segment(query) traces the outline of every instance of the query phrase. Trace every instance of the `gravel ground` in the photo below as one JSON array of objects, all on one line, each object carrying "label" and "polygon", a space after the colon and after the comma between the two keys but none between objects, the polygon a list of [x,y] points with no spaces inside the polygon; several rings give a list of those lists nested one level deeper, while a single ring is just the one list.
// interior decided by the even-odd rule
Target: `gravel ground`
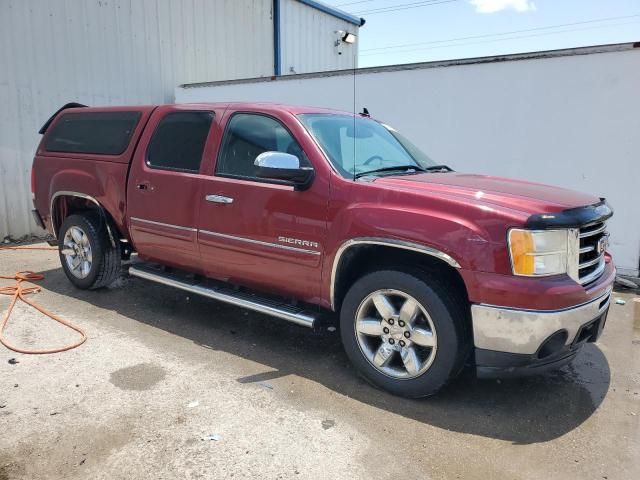
[{"label": "gravel ground", "polygon": [[[87,292],[74,289],[61,271],[56,252],[0,251],[0,275],[30,269],[46,274],[36,301],[87,330],[88,342],[74,350],[54,355],[22,355],[0,348],[0,479],[266,478],[343,479],[375,478],[466,479],[638,479],[640,470],[640,318],[634,326],[632,294],[615,293],[626,305],[613,305],[600,343],[588,345],[570,367],[546,376],[510,381],[479,381],[468,372],[434,398],[416,401],[401,399],[369,387],[354,373],[341,349],[337,332],[314,333],[301,327],[137,279],[128,279],[115,288]],[[7,333],[11,340],[23,346],[40,348],[59,345],[75,338],[73,334],[25,306],[17,307]],[[0,309],[5,310],[10,297],[0,296]]]}]

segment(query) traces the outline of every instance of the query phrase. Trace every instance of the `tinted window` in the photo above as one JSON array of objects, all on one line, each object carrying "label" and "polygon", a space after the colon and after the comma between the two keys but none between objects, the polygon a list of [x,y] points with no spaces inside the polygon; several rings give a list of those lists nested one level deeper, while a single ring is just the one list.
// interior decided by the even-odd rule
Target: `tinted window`
[{"label": "tinted window", "polygon": [[299,157],[301,167],[310,165],[300,146],[285,127],[277,120],[263,115],[251,114],[235,114],[228,124],[216,168],[216,174],[253,178],[257,178],[254,163],[257,156],[266,151],[276,151],[288,153]]},{"label": "tinted window", "polygon": [[147,165],[156,168],[192,172],[199,171],[205,145],[213,117],[213,113],[200,111],[196,112],[173,112],[166,115],[158,125],[149,144],[147,156]]},{"label": "tinted window", "polygon": [[127,112],[84,112],[65,113],[55,124],[52,130],[47,137],[45,144],[45,150],[53,152],[80,153],[92,154],[119,155],[125,151],[140,117],[140,112],[127,111]]}]

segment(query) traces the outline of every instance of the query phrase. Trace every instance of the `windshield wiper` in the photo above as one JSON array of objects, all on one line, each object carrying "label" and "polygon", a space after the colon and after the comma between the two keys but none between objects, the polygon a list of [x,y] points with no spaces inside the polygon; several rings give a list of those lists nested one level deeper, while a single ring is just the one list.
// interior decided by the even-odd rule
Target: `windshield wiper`
[{"label": "windshield wiper", "polygon": [[397,166],[384,167],[368,171],[357,173],[354,178],[359,178],[365,176],[377,173],[389,172],[399,170],[403,170],[407,171],[412,170],[416,172],[424,172],[424,169],[415,165],[401,165]]},{"label": "windshield wiper", "polygon": [[442,164],[438,165],[436,165],[430,166],[423,170],[433,172],[444,172],[442,171],[450,172],[454,170],[449,167],[449,166]]}]

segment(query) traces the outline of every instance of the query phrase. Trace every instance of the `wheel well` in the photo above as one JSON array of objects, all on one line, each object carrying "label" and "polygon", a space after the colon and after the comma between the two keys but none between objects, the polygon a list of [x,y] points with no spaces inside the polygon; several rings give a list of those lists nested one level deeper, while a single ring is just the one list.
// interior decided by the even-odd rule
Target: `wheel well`
[{"label": "wheel well", "polygon": [[53,200],[51,208],[51,225],[57,238],[60,228],[66,218],[70,215],[91,212],[96,212],[103,217],[107,225],[110,237],[113,243],[124,237],[116,227],[115,223],[109,213],[99,204],[88,198],[71,195],[60,195]]},{"label": "wheel well", "polygon": [[413,270],[418,269],[428,274],[433,275],[450,286],[468,303],[468,296],[465,284],[457,270],[439,258],[426,254],[390,246],[367,244],[362,244],[348,248],[341,257],[336,270],[333,300],[335,311],[339,311],[343,299],[351,285],[360,278],[368,273],[382,269],[405,270]]}]

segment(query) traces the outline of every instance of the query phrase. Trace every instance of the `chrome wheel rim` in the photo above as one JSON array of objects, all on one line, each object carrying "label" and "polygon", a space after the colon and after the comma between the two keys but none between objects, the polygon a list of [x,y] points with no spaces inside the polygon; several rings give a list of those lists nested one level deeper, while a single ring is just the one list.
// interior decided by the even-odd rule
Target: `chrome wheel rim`
[{"label": "chrome wheel rim", "polygon": [[432,366],[437,350],[437,339],[436,330],[432,320],[426,310],[415,298],[401,291],[390,289],[374,291],[362,301],[356,312],[355,331],[358,344],[362,352],[372,366],[385,375],[397,379],[409,379],[421,376]]},{"label": "chrome wheel rim", "polygon": [[92,251],[88,236],[80,227],[72,226],[66,231],[63,242],[63,247],[60,252],[64,257],[67,266],[72,275],[80,279],[86,278],[90,272],[92,264]]}]

